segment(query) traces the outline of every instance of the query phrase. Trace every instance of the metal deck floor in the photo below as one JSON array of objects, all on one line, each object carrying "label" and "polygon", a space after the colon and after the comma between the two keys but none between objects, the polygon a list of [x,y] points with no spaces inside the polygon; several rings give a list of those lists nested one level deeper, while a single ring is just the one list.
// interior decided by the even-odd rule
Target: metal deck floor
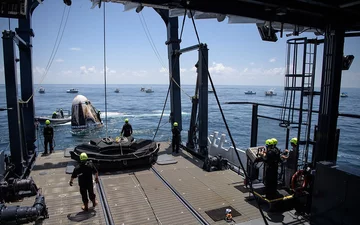
[{"label": "metal deck floor", "polygon": [[[131,224],[200,224],[190,212],[150,169],[113,172],[100,175],[106,197],[114,223],[122,225]],[[178,163],[163,165],[155,164],[154,167],[160,174],[179,193],[211,224],[230,224],[223,220],[215,222],[207,215],[205,211],[231,206],[242,215],[234,217],[234,224],[264,224],[261,218],[259,210],[250,202],[245,201],[245,197],[250,195],[247,193],[243,193],[234,187],[243,183],[243,179],[231,170],[211,172],[207,172],[201,169],[202,161],[198,160],[185,151],[173,157]],[[42,224],[105,224],[104,212],[100,203],[95,209],[91,209],[87,212],[83,212],[80,208],[82,204],[77,180],[72,188],[68,184],[71,175],[65,173],[66,166],[74,161],[64,156],[64,151],[57,151],[46,157],[38,157],[30,175],[34,180],[38,187],[42,189],[49,212],[49,218],[44,220]],[[272,214],[265,214],[272,219],[268,224],[309,224],[292,216],[288,211],[274,218]],[[171,157],[168,142],[161,142],[159,155],[167,155]],[[36,198],[26,198],[21,202],[9,204],[14,205],[31,206]],[[97,196],[101,195],[96,191]]]}]

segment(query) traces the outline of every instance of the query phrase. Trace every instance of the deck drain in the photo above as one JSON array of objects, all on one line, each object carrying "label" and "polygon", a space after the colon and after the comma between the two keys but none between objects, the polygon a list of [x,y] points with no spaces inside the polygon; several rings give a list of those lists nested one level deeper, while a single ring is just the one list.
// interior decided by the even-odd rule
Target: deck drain
[{"label": "deck drain", "polygon": [[242,193],[246,193],[250,191],[250,189],[245,187],[244,185],[238,185],[233,187],[235,188],[242,192]]},{"label": "deck drain", "polygon": [[230,206],[225,206],[227,207],[224,207],[216,209],[205,211],[205,212],[210,218],[216,222],[219,221],[224,220],[225,216],[225,210],[227,209],[231,209],[232,217],[242,216],[241,215],[241,213],[240,213],[234,209],[234,208]]}]

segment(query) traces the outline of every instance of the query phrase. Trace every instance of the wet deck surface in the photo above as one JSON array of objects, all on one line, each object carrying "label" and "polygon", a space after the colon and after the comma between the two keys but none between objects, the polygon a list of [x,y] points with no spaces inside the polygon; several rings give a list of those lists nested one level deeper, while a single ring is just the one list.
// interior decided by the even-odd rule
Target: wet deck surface
[{"label": "wet deck surface", "polygon": [[[232,170],[209,172],[202,170],[202,161],[195,158],[185,151],[176,155],[172,155],[169,149],[169,143],[162,142],[159,154],[159,159],[167,158],[177,163],[160,165],[160,163],[153,166],[166,181],[189,203],[210,224],[230,224],[224,220],[215,221],[205,212],[226,207],[231,207],[238,212],[240,216],[235,216],[232,224],[264,224],[259,211],[254,201],[248,202],[244,199],[250,194],[241,192],[236,187],[243,184],[243,179]],[[100,177],[114,224],[193,224],[200,224],[191,213],[148,167],[144,169],[123,171],[101,174]],[[44,194],[50,217],[41,224],[106,224],[103,210],[101,204],[87,212],[83,212],[80,208],[82,204],[77,181],[72,188],[68,185],[70,174],[66,174],[66,166],[74,161],[64,156],[64,151],[59,151],[47,157],[38,157],[33,170],[30,175],[34,180],[38,187],[42,188],[42,193]],[[265,214],[271,220],[270,224],[308,224],[297,219],[288,212],[280,214]],[[32,206],[36,197],[25,199],[21,202],[11,204],[13,205]],[[96,189],[95,193],[99,196]]]}]

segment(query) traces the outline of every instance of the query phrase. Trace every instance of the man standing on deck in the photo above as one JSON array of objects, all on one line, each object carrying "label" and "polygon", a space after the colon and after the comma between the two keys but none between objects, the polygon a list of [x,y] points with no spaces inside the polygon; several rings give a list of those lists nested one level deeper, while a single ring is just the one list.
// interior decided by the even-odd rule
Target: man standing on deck
[{"label": "man standing on deck", "polygon": [[76,166],[73,172],[68,185],[73,186],[73,181],[77,176],[80,189],[80,191],[84,205],[82,206],[82,210],[87,211],[88,211],[88,206],[89,198],[92,202],[94,207],[98,204],[96,200],[96,196],[94,193],[93,185],[92,174],[95,174],[95,182],[97,183],[99,182],[98,177],[98,173],[94,165],[89,161],[87,161],[88,157],[86,153],[81,153],[80,156],[80,164]]},{"label": "man standing on deck", "polygon": [[292,177],[295,173],[297,169],[295,166],[296,162],[296,154],[298,141],[296,137],[295,137],[290,140],[290,143],[292,147],[292,149],[288,150],[287,148],[281,156],[282,160],[284,160],[285,168],[285,185],[286,187],[290,187],[291,185],[291,181]]},{"label": "man standing on deck", "polygon": [[180,132],[178,128],[178,123],[176,122],[173,123],[172,134],[173,134],[172,139],[172,152],[179,153],[179,148],[180,136]]},{"label": "man standing on deck", "polygon": [[46,120],[45,123],[46,125],[43,130],[44,140],[44,149],[45,147],[44,155],[47,155],[48,153],[48,143],[50,148],[50,153],[53,153],[54,149],[53,148],[53,141],[54,133],[53,128],[50,124],[50,120]]},{"label": "man standing on deck", "polygon": [[128,119],[126,117],[125,122],[125,123],[122,128],[120,135],[126,137],[127,137],[131,136],[133,132],[131,124],[130,124]]}]

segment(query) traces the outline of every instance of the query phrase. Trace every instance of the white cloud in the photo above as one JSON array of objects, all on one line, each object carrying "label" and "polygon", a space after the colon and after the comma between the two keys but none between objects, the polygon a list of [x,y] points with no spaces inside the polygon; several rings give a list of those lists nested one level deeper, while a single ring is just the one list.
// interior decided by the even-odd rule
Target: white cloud
[{"label": "white cloud", "polygon": [[250,65],[252,65],[252,66],[256,64],[253,62],[251,62]]},{"label": "white cloud", "polygon": [[218,63],[214,62],[213,61],[212,66],[209,67],[209,70],[210,74],[227,74],[236,72],[236,70],[231,67],[224,66],[222,63]]},{"label": "white cloud", "polygon": [[96,73],[96,69],[95,66],[90,67],[88,68],[85,66],[81,66],[80,68],[81,74]]},{"label": "white cloud", "polygon": [[161,73],[168,73],[168,69],[164,67],[163,67],[158,71]]},{"label": "white cloud", "polygon": [[264,76],[276,76],[280,75],[283,76],[285,72],[285,68],[283,67],[276,67],[274,68],[246,68],[239,74],[242,75],[248,75],[261,77]]},{"label": "white cloud", "polygon": [[38,74],[43,75],[45,72],[45,68],[40,67],[36,66],[37,67],[33,68],[33,72],[34,74]]},{"label": "white cloud", "polygon": [[183,72],[181,73],[186,72],[187,72],[187,69],[185,68],[180,68],[180,72]]},{"label": "white cloud", "polygon": [[60,62],[64,62],[64,60],[60,58],[58,59],[56,59],[55,62],[62,63]]},{"label": "white cloud", "polygon": [[61,73],[65,75],[66,75],[74,73],[70,70],[64,70],[66,71],[61,71]]},{"label": "white cloud", "polygon": [[72,51],[80,51],[82,49],[77,47],[73,47],[69,49]]},{"label": "white cloud", "polygon": [[113,74],[117,73],[116,72],[116,70],[110,70],[109,72]]},{"label": "white cloud", "polygon": [[276,62],[276,58],[272,58],[268,60],[270,61],[268,62],[274,63],[272,62]]}]

